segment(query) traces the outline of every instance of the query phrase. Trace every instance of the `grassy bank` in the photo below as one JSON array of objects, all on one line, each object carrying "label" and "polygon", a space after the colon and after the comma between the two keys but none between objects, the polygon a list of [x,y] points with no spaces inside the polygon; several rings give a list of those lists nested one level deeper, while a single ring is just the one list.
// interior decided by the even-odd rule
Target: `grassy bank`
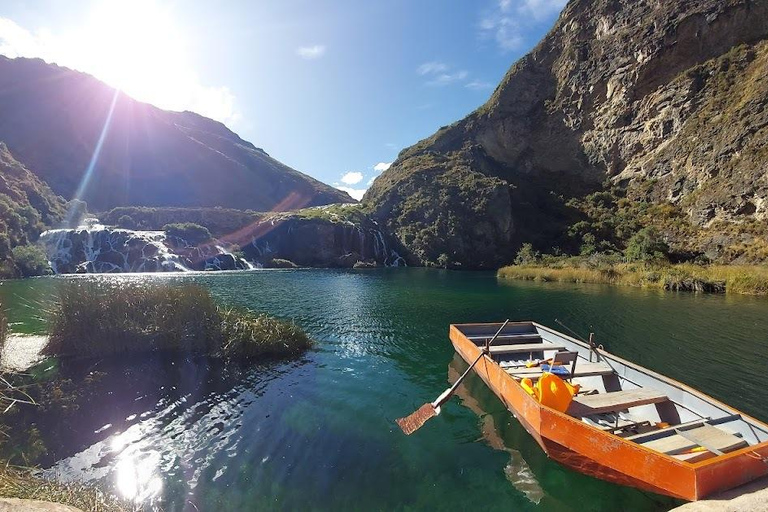
[{"label": "grassy bank", "polygon": [[123,502],[113,496],[105,494],[92,487],[76,484],[66,484],[38,477],[32,470],[7,467],[3,465],[0,469],[0,497],[47,501],[78,508],[84,511],[107,512],[128,512],[136,509],[132,506]]},{"label": "grassy bank", "polygon": [[222,358],[295,355],[310,347],[312,342],[301,329],[292,323],[242,310],[226,309],[217,304],[206,289],[196,285],[140,284],[77,281],[62,283],[51,312],[48,343],[43,350],[43,355],[60,356],[93,357],[146,352],[162,352],[208,356]]},{"label": "grassy bank", "polygon": [[[31,375],[12,374],[4,373],[0,377],[0,446],[4,459],[0,461],[0,497],[52,502],[79,508],[85,511],[114,512],[132,511],[134,507],[114,496],[104,493],[95,487],[73,483],[64,483],[40,477],[38,471],[27,466],[31,464],[30,459],[34,459],[46,450],[39,437],[39,431],[33,423],[27,428],[19,428],[20,417],[39,408],[50,408],[56,401],[55,393],[43,392],[44,385],[36,384]],[[12,461],[18,461],[25,466],[14,466]],[[47,391],[58,388],[49,385]]]},{"label": "grassy bank", "polygon": [[500,278],[537,281],[591,283],[652,287],[670,290],[679,290],[757,295],[768,295],[768,266],[697,265],[688,263],[656,265],[641,263],[591,264],[586,259],[573,258],[549,264],[537,263],[506,266],[497,271]]}]

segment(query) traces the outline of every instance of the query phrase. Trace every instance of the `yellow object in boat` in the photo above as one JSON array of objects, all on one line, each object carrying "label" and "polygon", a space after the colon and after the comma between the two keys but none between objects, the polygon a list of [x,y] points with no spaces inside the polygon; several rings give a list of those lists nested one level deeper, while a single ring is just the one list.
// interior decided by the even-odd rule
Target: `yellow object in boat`
[{"label": "yellow object in boat", "polygon": [[533,385],[532,380],[529,378],[523,378],[520,383],[524,390],[530,394],[532,396],[536,397],[535,389]]},{"label": "yellow object in boat", "polygon": [[544,372],[537,383],[538,398],[541,404],[552,408],[561,412],[565,412],[568,408],[572,400],[576,390],[575,386],[570,385],[557,376],[548,372]]}]

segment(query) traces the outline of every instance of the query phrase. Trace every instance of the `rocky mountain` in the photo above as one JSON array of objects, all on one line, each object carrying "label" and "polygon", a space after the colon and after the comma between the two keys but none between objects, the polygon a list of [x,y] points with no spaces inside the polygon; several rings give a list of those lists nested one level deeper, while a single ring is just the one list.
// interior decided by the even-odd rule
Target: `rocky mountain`
[{"label": "rocky mountain", "polygon": [[402,152],[394,164],[373,185],[362,201],[411,252],[414,262],[431,263],[440,259],[465,267],[493,267],[510,262],[523,242],[530,242],[543,251],[577,251],[585,235],[619,248],[627,237],[616,232],[626,215],[637,214],[640,221],[622,226],[656,223],[674,249],[725,261],[747,261],[768,258],[766,218],[768,214],[768,0],[571,0],[548,35],[527,55],[513,65],[486,104],[464,118]]},{"label": "rocky mountain", "polygon": [[242,139],[222,124],[190,112],[168,112],[129,98],[88,75],[38,60],[10,59],[0,56],[0,137],[16,159],[32,170],[58,194],[70,200],[78,191],[103,132],[100,154],[81,196],[92,210],[104,210],[122,205],[167,206],[217,206],[268,211],[353,201],[348,195],[295,170],[270,157],[265,151]]}]

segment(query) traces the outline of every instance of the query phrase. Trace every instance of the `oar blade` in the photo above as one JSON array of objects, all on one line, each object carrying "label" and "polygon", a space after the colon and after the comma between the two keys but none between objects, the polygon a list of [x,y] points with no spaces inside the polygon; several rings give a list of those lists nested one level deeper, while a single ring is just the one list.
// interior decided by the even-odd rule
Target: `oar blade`
[{"label": "oar blade", "polygon": [[430,419],[438,415],[438,413],[434,406],[430,403],[426,403],[413,413],[410,415],[396,420],[397,423],[406,436],[411,434],[420,428]]}]

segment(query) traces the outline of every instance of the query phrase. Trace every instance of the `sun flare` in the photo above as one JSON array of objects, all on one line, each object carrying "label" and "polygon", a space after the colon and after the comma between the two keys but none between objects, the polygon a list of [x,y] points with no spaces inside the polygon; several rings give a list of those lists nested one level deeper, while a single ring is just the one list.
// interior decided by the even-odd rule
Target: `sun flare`
[{"label": "sun flare", "polygon": [[178,29],[170,12],[150,0],[126,1],[110,0],[95,6],[86,25],[86,29],[75,39],[74,52],[83,56],[83,67],[92,70],[93,74],[137,99],[166,104],[172,101],[179,88],[179,83],[188,77],[185,54],[184,39]]}]

